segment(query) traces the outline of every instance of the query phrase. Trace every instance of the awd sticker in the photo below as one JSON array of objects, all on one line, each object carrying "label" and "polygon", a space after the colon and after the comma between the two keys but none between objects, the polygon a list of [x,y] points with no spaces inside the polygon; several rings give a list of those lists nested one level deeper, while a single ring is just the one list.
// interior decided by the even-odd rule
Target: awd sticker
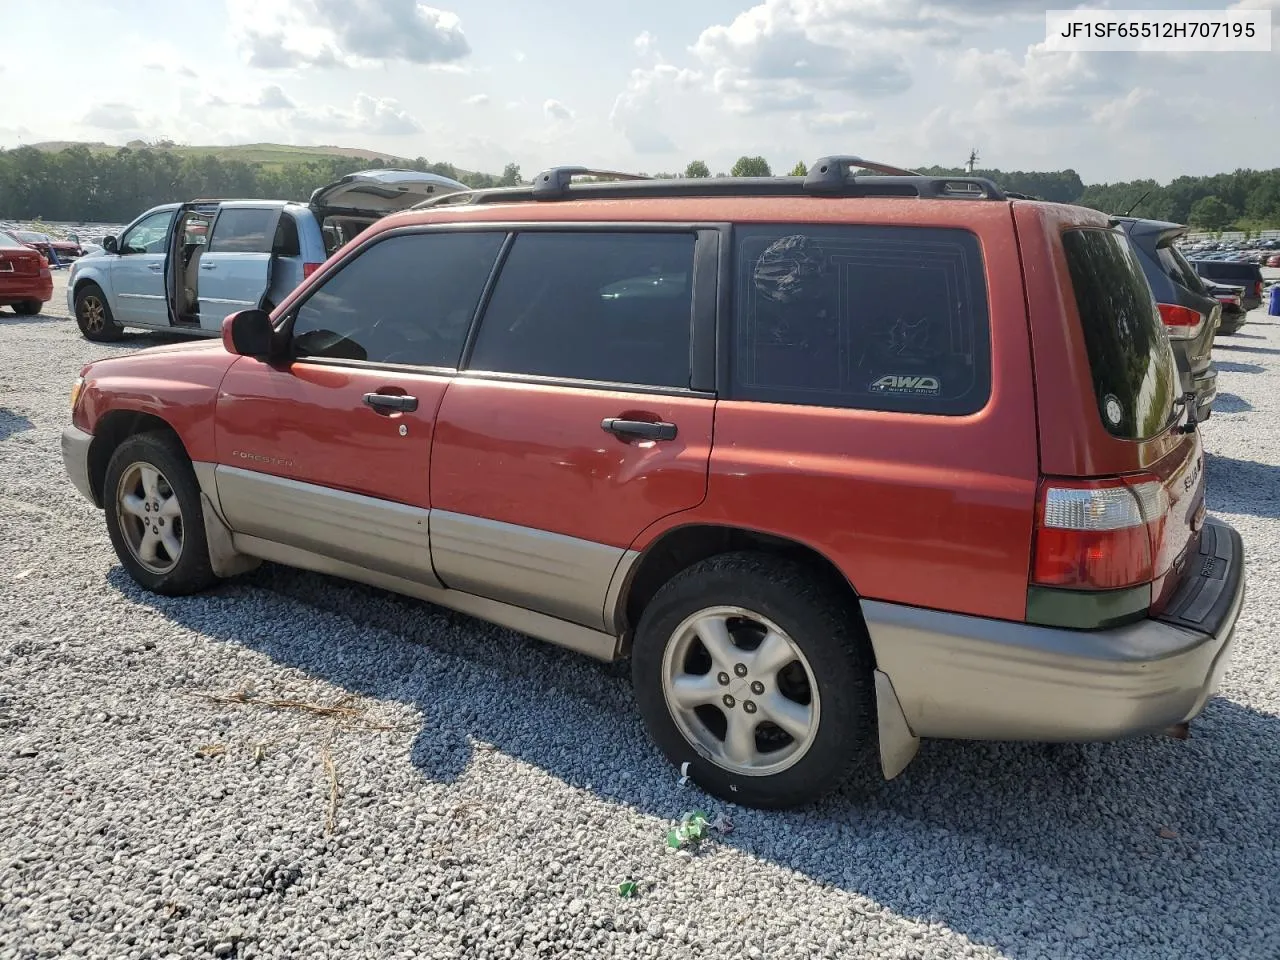
[{"label": "awd sticker", "polygon": [[870,385],[871,391],[899,394],[924,395],[937,396],[940,392],[940,380],[934,376],[902,375],[884,375]]}]

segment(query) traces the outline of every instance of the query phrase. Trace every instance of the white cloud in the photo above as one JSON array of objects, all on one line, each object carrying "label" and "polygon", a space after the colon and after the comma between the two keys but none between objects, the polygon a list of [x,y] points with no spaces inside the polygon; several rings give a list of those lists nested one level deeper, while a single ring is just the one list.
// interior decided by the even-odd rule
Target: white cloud
[{"label": "white cloud", "polygon": [[633,45],[637,54],[644,57],[657,52],[656,41],[656,37],[648,31],[644,30],[633,40]]},{"label": "white cloud", "polygon": [[387,136],[404,135],[421,132],[423,128],[420,122],[404,109],[397,100],[377,98],[361,92],[356,97],[351,110],[342,110],[329,105],[320,110],[297,109],[289,117],[290,125],[301,132],[338,132]]},{"label": "white cloud", "polygon": [[616,98],[610,114],[610,124],[623,135],[634,151],[641,154],[659,154],[675,152],[676,145],[665,129],[673,111],[687,106],[687,96],[701,87],[705,81],[704,75],[698,71],[678,68],[669,64],[661,63],[651,68],[632,69],[627,88]]},{"label": "white cloud", "polygon": [[875,118],[869,113],[856,110],[850,110],[834,113],[819,113],[806,116],[803,121],[811,131],[821,134],[841,133],[870,130],[876,126]]},{"label": "white cloud", "polygon": [[441,66],[454,64],[472,51],[456,14],[430,6],[420,0],[227,0],[232,31],[249,65],[264,69],[283,69],[304,66],[326,67],[367,65],[395,61]]},{"label": "white cloud", "polygon": [[289,109],[295,106],[294,102],[288,97],[279,85],[269,85],[264,87],[253,105],[259,109],[272,110]]},{"label": "white cloud", "polygon": [[489,105],[491,97],[485,93],[478,93],[465,98],[464,103],[470,106],[485,106]]},{"label": "white cloud", "polygon": [[553,99],[547,99],[543,106],[543,110],[546,117],[554,121],[568,121],[573,119],[575,115],[573,111],[560,101]]},{"label": "white cloud", "polygon": [[82,124],[100,129],[118,131],[128,131],[140,129],[143,125],[135,108],[127,104],[116,102],[99,103],[90,108],[81,120]]}]

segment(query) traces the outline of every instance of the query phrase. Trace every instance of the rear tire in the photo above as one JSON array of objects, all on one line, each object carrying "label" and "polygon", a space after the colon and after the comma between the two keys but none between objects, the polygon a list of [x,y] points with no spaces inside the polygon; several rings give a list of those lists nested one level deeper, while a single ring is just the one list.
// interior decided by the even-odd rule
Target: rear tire
[{"label": "rear tire", "polygon": [[810,803],[842,783],[859,763],[869,761],[875,740],[874,660],[855,602],[820,569],[771,555],[743,552],[712,557],[681,572],[661,588],[640,617],[632,648],[632,677],[639,709],[655,742],[677,768],[688,762],[688,775],[706,791],[722,799],[752,807],[783,808]]},{"label": "rear tire", "polygon": [[77,323],[84,337],[93,342],[108,342],[118,340],[122,336],[123,328],[115,321],[104,294],[96,284],[89,283],[76,292],[74,303]]},{"label": "rear tire", "polygon": [[14,312],[22,316],[34,316],[39,314],[43,305],[41,301],[35,300],[28,300],[13,305]]},{"label": "rear tire", "polygon": [[198,481],[188,457],[174,438],[161,432],[132,435],[120,444],[108,463],[102,493],[108,532],[119,560],[136,583],[149,591],[166,595],[185,595],[202,591],[218,581],[210,562]]}]

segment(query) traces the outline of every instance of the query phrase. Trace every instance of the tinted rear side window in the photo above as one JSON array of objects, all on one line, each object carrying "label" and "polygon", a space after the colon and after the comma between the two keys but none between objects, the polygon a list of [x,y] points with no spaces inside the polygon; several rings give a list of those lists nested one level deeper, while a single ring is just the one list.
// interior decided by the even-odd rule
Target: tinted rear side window
[{"label": "tinted rear side window", "polygon": [[300,240],[297,223],[293,216],[287,212],[282,214],[278,223],[273,245],[273,253],[278,256],[292,257],[300,255]]},{"label": "tinted rear side window", "polygon": [[469,365],[470,369],[614,383],[689,389],[691,370],[690,355],[695,235],[688,233],[527,232],[519,235],[504,263],[479,328]]},{"label": "tinted rear side window", "polygon": [[276,212],[268,209],[222,209],[214,224],[214,231],[209,244],[209,252],[269,252],[274,234],[269,238],[267,233]]},{"label": "tinted rear side window", "polygon": [[988,305],[981,251],[976,237],[965,230],[901,227],[779,225],[736,229],[736,294],[732,394],[737,399],[863,409],[951,415],[971,414],[986,405],[991,385]]},{"label": "tinted rear side window", "polygon": [[1108,431],[1119,438],[1145,440],[1163,432],[1174,418],[1178,384],[1174,355],[1148,284],[1132,248],[1125,236],[1105,229],[1076,229],[1063,232],[1063,242],[1086,346],[1100,417]]}]

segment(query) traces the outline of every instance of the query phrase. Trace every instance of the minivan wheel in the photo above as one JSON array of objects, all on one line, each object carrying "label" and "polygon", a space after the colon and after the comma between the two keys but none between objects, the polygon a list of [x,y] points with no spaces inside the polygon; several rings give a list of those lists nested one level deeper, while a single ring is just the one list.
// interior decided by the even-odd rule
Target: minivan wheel
[{"label": "minivan wheel", "polygon": [[160,432],[134,435],[120,444],[108,463],[102,491],[109,535],[118,558],[136,583],[148,590],[165,595],[181,595],[199,592],[218,580],[211,568],[201,506],[199,485],[190,462],[176,441]]},{"label": "minivan wheel", "polygon": [[77,323],[84,337],[90,341],[103,342],[119,340],[124,330],[114,319],[102,290],[95,284],[85,284],[76,294],[74,302]]},{"label": "minivan wheel", "polygon": [[868,757],[875,737],[873,659],[856,606],[820,571],[795,561],[750,552],[716,556],[688,568],[663,586],[646,608],[636,629],[632,653],[632,673],[639,709],[656,743],[678,768],[687,763],[690,778],[714,796],[749,806],[783,808],[811,802],[841,783],[858,763]]}]

